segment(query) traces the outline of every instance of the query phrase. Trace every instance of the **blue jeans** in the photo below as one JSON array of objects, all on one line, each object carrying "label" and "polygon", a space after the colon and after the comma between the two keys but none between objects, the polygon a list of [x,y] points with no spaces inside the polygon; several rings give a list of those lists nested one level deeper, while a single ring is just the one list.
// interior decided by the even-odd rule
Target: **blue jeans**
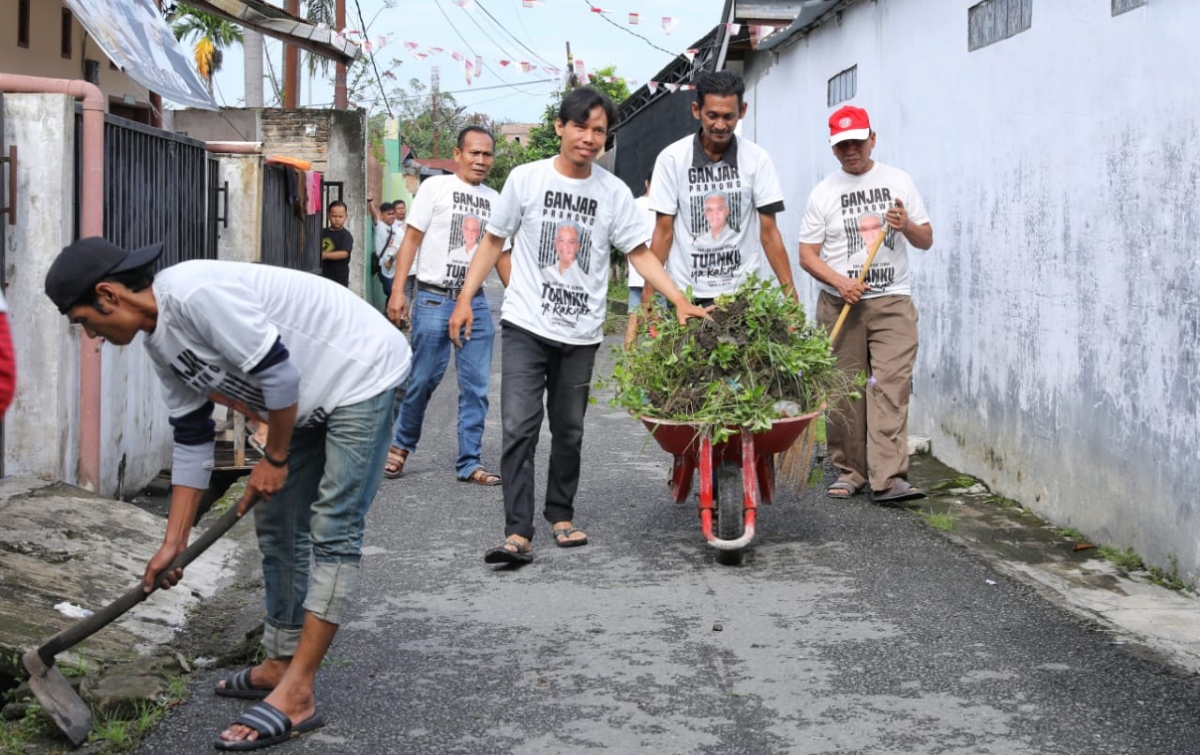
[{"label": "blue jeans", "polygon": [[574,520],[574,500],[579,484],[584,423],[595,359],[600,344],[572,345],[548,340],[507,323],[502,323],[502,381],[501,385],[503,444],[501,470],[506,516],[505,536],[516,534],[532,540],[534,533],[535,490],[535,455],[544,416],[548,413],[551,444],[543,517],[552,524]]},{"label": "blue jeans", "polygon": [[395,391],[390,389],[366,401],[332,410],[324,426],[295,430],[290,446],[288,478],[283,488],[268,501],[261,502],[253,509],[259,546],[262,553],[267,613],[263,644],[269,658],[288,658],[296,652],[305,611],[331,624],[342,624],[358,578],[366,515],[379,488],[387,455],[387,441],[396,412]]},{"label": "blue jeans", "polygon": [[[449,337],[448,322],[456,304],[456,299],[418,289],[413,309],[411,341],[413,370],[408,380],[396,427],[393,445],[410,453],[416,450],[429,400],[441,381],[448,366],[453,345]],[[474,318],[471,339],[455,352],[459,396],[458,407],[458,455],[454,469],[458,478],[465,479],[482,466],[482,438],[489,405],[488,389],[493,350],[494,328],[486,297],[480,292],[471,301]]]}]

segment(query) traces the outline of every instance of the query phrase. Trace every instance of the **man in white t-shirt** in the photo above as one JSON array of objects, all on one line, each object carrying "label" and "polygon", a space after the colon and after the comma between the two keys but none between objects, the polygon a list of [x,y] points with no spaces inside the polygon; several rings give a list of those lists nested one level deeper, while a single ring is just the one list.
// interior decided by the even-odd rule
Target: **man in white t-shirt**
[{"label": "man in white t-shirt", "polygon": [[[452,351],[455,357],[458,386],[458,454],[454,469],[458,480],[486,486],[500,485],[500,476],[483,466],[482,443],[487,412],[494,329],[486,297],[481,288],[468,300],[479,323],[478,336],[462,348],[454,350],[449,337],[448,322],[458,300],[464,276],[477,250],[480,232],[500,195],[484,183],[494,161],[494,141],[489,131],[473,125],[460,132],[453,156],[457,168],[454,175],[428,178],[415,197],[397,262],[397,275],[407,276],[416,258],[416,298],[410,307],[405,290],[394,288],[388,303],[388,317],[398,324],[411,316],[414,369],[406,387],[384,475],[393,479],[402,475],[408,456],[417,449],[429,400],[444,376]],[[504,255],[497,266],[503,283],[507,281],[508,258]]]},{"label": "man in white t-shirt", "polygon": [[[450,338],[459,346],[471,343],[479,322],[467,298],[475,294],[500,255],[503,239],[513,238],[512,271],[502,310],[502,408],[503,446],[501,463],[506,517],[504,542],[484,554],[486,563],[513,564],[531,561],[535,506],[534,477],[536,448],[544,415],[550,416],[551,448],[544,512],[558,547],[585,546],[588,536],[573,524],[575,495],[578,489],[583,428],[595,355],[602,340],[608,281],[608,250],[613,246],[674,304],[680,321],[707,314],[684,298],[646,247],[647,229],[628,188],[613,175],[594,166],[616,109],[604,94],[585,86],[566,93],[560,104],[555,127],[562,143],[557,157],[518,166],[509,175],[467,276],[449,325]],[[577,269],[577,283],[560,280],[560,265],[572,258],[566,272]]]},{"label": "man in white t-shirt", "polygon": [[[817,320],[831,329],[845,305],[851,309],[834,346],[840,367],[851,374],[868,374],[865,401],[844,402],[831,411],[826,422],[830,457],[840,476],[826,491],[832,498],[849,498],[869,484],[875,502],[892,503],[924,497],[924,493],[908,482],[907,417],[913,368],[918,348],[917,311],[912,302],[909,276],[908,245],[925,251],[932,246],[933,232],[921,197],[908,173],[872,160],[876,139],[866,110],[846,105],[829,118],[831,148],[842,168],[819,183],[809,197],[799,238],[801,267],[820,282]],[[871,247],[883,232],[883,242],[863,281],[858,282]]]},{"label": "man in white t-shirt", "polygon": [[[654,170],[649,205],[657,214],[652,250],[665,266],[676,286],[684,290],[691,285],[693,299],[704,304],[721,294],[733,292],[748,276],[761,270],[763,254],[781,285],[793,294],[791,265],[776,223],[776,215],[784,210],[783,195],[772,160],[761,147],[733,132],[746,111],[744,82],[735,72],[701,73],[691,111],[700,124],[699,132],[667,146],[658,156]],[[642,300],[648,303],[653,291],[644,287]]]},{"label": "man in white t-shirt", "polygon": [[374,232],[376,263],[378,267],[377,272],[386,297],[390,295],[395,273],[395,259],[403,234],[397,233],[395,208],[393,204],[385,202],[376,209],[372,199],[368,199],[367,206],[375,225]]},{"label": "man in white t-shirt", "polygon": [[179,263],[155,274],[163,244],[128,252],[97,236],[68,245],[52,264],[45,278],[46,293],[72,323],[118,347],[131,343],[139,333],[160,379],[174,432],[171,505],[163,543],[144,570],[144,589],[168,588],[182,579],[182,570],[164,571],[185,547],[212,469],[215,434],[214,401],[268,423],[269,433],[262,460],[253,468],[237,511],[244,514],[257,499],[253,513],[263,564],[267,614],[263,639],[265,660],[218,683],[216,695],[264,699],[223,732],[215,744],[220,749],[247,749],[248,741],[275,742],[321,725],[312,688],[315,675],[348,609],[359,574],[365,517],[380,483],[395,409],[395,389],[410,369],[410,352],[402,335],[366,302],[335,282],[308,273],[260,264],[204,260]]}]

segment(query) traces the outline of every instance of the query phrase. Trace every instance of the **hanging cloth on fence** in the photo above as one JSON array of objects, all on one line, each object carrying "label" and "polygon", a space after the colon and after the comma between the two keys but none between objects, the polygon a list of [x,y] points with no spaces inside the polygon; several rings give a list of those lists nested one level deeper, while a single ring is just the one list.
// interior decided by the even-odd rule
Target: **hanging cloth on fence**
[{"label": "hanging cloth on fence", "polygon": [[323,182],[323,177],[321,173],[317,171],[311,171],[307,173],[309,182],[308,199],[307,211],[309,215],[320,213],[322,209],[323,200],[322,196]]}]

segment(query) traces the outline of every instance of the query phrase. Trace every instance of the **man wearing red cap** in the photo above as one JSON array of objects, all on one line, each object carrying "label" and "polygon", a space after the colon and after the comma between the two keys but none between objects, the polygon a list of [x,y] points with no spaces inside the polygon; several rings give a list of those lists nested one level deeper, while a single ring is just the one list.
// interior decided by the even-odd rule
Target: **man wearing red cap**
[{"label": "man wearing red cap", "polygon": [[[847,105],[833,113],[829,121],[831,146],[842,168],[816,185],[808,200],[799,240],[801,266],[821,284],[816,317],[831,329],[845,304],[852,306],[834,348],[841,368],[850,373],[869,375],[864,402],[845,402],[829,414],[827,435],[830,458],[839,471],[839,479],[827,490],[829,497],[848,498],[870,485],[874,502],[893,503],[925,497],[924,493],[908,482],[907,413],[918,343],[917,312],[911,300],[907,246],[928,250],[932,245],[932,229],[921,198],[909,174],[871,159],[877,139],[865,110]],[[859,282],[870,244],[884,231],[883,243],[863,280]]]}]

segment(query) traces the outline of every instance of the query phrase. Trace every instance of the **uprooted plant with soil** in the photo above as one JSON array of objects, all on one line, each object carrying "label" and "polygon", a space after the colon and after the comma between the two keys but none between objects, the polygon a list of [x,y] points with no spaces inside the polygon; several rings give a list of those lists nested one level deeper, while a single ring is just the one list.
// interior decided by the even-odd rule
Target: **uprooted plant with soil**
[{"label": "uprooted plant with soil", "polygon": [[615,394],[610,402],[642,417],[691,422],[720,442],[742,428],[752,431],[767,430],[775,419],[815,411],[855,392],[855,381],[837,368],[826,329],[808,320],[803,308],[774,283],[752,277],[732,294],[718,297],[709,320],[693,319],[681,326],[670,311],[652,310],[640,321],[634,344],[618,354],[611,381]]}]

